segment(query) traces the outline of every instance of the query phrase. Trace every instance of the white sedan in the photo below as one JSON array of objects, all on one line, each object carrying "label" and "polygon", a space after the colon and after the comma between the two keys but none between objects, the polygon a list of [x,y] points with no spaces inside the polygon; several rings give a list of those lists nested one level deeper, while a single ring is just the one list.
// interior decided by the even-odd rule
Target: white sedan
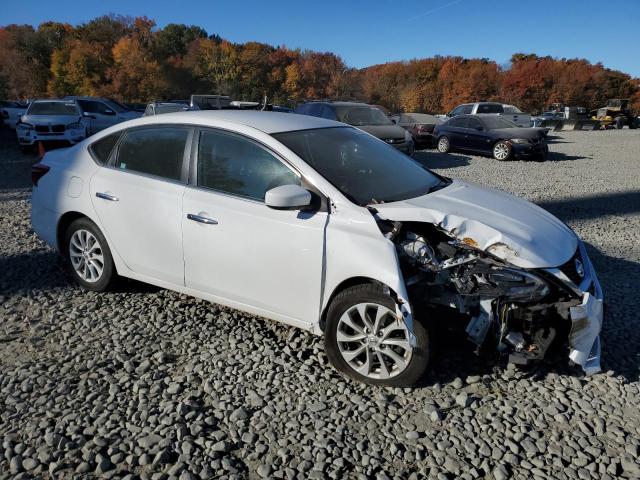
[{"label": "white sedan", "polygon": [[471,342],[496,348],[518,364],[541,359],[553,341],[566,345],[570,359],[590,374],[600,369],[600,332],[603,315],[601,287],[582,243],[566,225],[540,208],[514,196],[439,176],[390,146],[361,130],[317,117],[257,111],[202,111],[159,115],[117,124],[71,148],[49,152],[33,169],[32,225],[37,234],[66,257],[73,275],[82,288],[99,291],[107,289],[119,275],[196,296],[324,335],[326,352],[335,367],[348,376],[367,383],[400,386],[413,385],[426,371],[432,349],[435,324],[461,321]]}]

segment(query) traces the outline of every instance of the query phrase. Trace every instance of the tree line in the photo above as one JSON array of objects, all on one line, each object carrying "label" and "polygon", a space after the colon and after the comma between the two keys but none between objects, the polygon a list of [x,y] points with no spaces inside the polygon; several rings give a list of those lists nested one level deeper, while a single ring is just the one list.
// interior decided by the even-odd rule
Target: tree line
[{"label": "tree line", "polygon": [[124,101],[142,103],[161,99],[188,98],[191,93],[223,93],[240,100],[260,100],[266,94],[272,103],[292,105],[304,99],[318,98],[351,99],[382,105],[394,111],[446,112],[461,103],[483,100],[495,100],[516,105],[525,111],[540,112],[553,102],[598,109],[610,98],[631,98],[636,110],[640,112],[640,79],[581,59],[559,59],[519,53],[513,55],[508,66],[500,66],[493,60],[443,56],[382,64],[362,69],[349,68],[341,58],[334,53],[276,47],[259,42],[233,43],[194,25],[170,24],[160,29],[149,18],[108,15],[74,26],[65,23],[45,22],[35,28],[29,25],[11,25],[0,27],[0,98],[28,98],[71,95],[107,96]]}]

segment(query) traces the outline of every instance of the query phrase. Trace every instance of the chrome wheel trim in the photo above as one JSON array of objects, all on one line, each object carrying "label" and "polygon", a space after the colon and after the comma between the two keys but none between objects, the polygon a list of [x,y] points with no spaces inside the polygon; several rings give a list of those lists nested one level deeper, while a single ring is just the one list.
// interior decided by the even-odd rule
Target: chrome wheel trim
[{"label": "chrome wheel trim", "polygon": [[508,146],[501,142],[494,146],[494,156],[499,160],[504,160],[508,157],[509,153],[509,149]]},{"label": "chrome wheel trim", "polygon": [[95,283],[101,279],[104,269],[104,258],[102,249],[98,240],[90,231],[83,229],[79,229],[74,232],[71,237],[69,243],[69,255],[72,267],[78,276],[83,280],[89,283]]},{"label": "chrome wheel trim", "polygon": [[439,139],[438,144],[438,150],[442,153],[446,153],[449,147],[449,142],[447,138],[446,137],[442,137],[444,138]]},{"label": "chrome wheel trim", "polygon": [[374,303],[361,303],[348,308],[339,319],[336,334],[336,339],[339,352],[347,364],[355,371],[367,378],[383,380],[395,377],[400,374],[408,367],[413,353],[409,337],[409,333],[404,321],[398,319],[395,312],[387,307]]}]

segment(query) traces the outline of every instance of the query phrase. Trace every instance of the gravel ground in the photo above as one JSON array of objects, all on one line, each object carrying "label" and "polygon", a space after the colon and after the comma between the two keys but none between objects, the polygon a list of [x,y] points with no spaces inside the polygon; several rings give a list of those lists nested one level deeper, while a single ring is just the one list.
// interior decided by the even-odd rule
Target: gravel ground
[{"label": "gravel ground", "polygon": [[321,339],[274,323],[179,294],[127,281],[107,295],[82,291],[72,283],[57,255],[32,234],[29,221],[29,165],[36,158],[19,154],[9,131],[0,133],[0,440],[0,478],[76,478],[80,477],[145,478],[366,478],[603,479],[640,477],[640,336],[638,325],[640,253],[640,131],[570,132],[553,138],[551,161],[498,163],[494,159],[424,151],[417,158],[446,175],[500,188],[540,203],[571,225],[586,241],[607,297],[608,309],[603,332],[603,373],[587,378],[563,362],[547,362],[522,371],[474,357],[470,344],[446,338],[439,357],[423,386],[413,389],[386,389],[360,385],[344,379],[328,366]]}]

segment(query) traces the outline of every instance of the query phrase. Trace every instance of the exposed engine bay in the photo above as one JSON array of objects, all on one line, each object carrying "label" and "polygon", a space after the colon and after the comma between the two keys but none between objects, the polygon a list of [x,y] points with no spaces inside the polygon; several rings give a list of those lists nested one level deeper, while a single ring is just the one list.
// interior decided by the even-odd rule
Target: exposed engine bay
[{"label": "exposed engine bay", "polygon": [[373,213],[383,234],[394,243],[410,301],[416,312],[443,307],[454,309],[467,322],[465,328],[467,336],[477,347],[477,351],[491,348],[508,355],[510,363],[525,364],[543,358],[555,338],[567,340],[572,328],[571,308],[581,304],[581,297],[544,269],[525,269],[514,266],[485,251],[480,250],[472,237],[458,238],[436,225],[416,222],[395,222],[382,219]]}]

